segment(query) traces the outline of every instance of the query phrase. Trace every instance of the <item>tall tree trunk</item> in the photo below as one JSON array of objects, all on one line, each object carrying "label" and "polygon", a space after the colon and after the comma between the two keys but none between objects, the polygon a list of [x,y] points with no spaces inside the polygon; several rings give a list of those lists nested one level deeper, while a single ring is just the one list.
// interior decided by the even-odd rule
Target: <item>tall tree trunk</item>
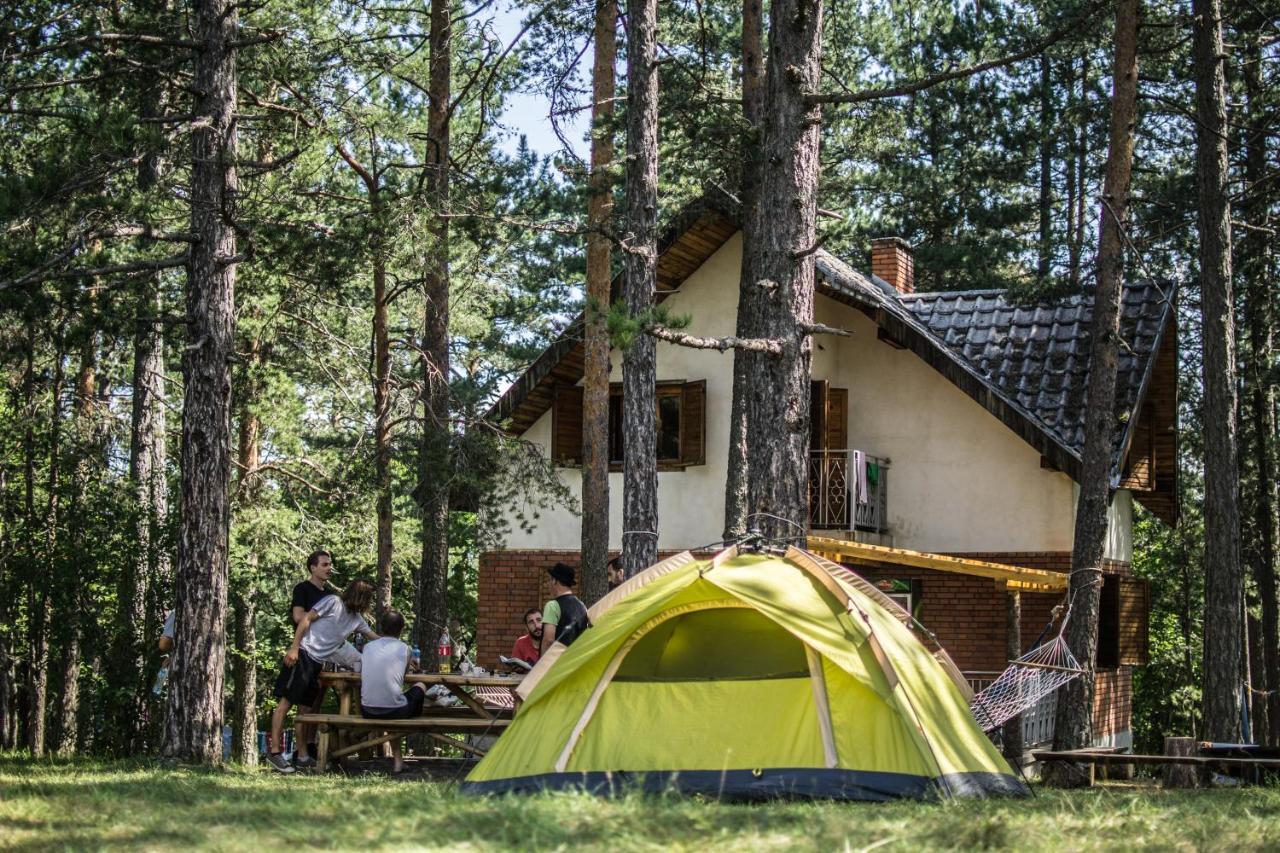
[{"label": "tall tree trunk", "polygon": [[1081,57],[1080,86],[1080,95],[1077,103],[1075,161],[1074,173],[1068,175],[1068,180],[1074,184],[1075,209],[1073,217],[1074,229],[1068,238],[1072,254],[1070,260],[1070,279],[1073,287],[1078,288],[1081,282],[1085,234],[1085,222],[1089,149],[1090,112],[1089,95],[1089,78],[1090,70],[1089,57],[1087,52]]},{"label": "tall tree trunk", "polygon": [[[762,158],[760,128],[764,97],[763,74],[763,27],[762,0],[744,0],[742,20],[742,87],[744,128],[740,138],[742,166],[740,197],[743,221],[755,213],[759,203]],[[723,535],[726,541],[738,540],[747,532],[750,509],[747,504],[749,477],[748,470],[747,427],[753,368],[751,363],[758,355],[746,350],[734,350],[734,361]],[[745,246],[742,254],[735,336],[745,339],[757,336],[753,323],[759,313],[752,300],[758,300],[757,275],[752,264],[756,256],[746,251]]]},{"label": "tall tree trunk", "polygon": [[[375,470],[377,530],[376,610],[381,615],[391,608],[392,595],[393,537],[393,509],[391,485],[391,413],[390,376],[391,366],[388,321],[388,300],[386,273],[385,243],[380,238],[373,269],[374,299],[373,325],[374,351],[375,461]],[[374,208],[374,221],[381,223],[380,210]]]},{"label": "tall tree trunk", "polygon": [[193,243],[189,265],[186,309],[188,342],[183,354],[184,395],[181,458],[182,479],[176,586],[177,608],[164,748],[166,755],[203,763],[220,763],[226,638],[231,424],[229,357],[233,356],[236,238],[233,221],[238,184],[234,163],[237,148],[235,40],[238,34],[238,9],[227,0],[193,0],[194,74],[196,129],[192,132],[193,161],[190,185]]},{"label": "tall tree trunk", "polygon": [[1039,237],[1037,274],[1042,284],[1047,282],[1051,272],[1053,247],[1052,240],[1052,220],[1053,216],[1052,195],[1052,135],[1054,131],[1052,111],[1052,84],[1050,62],[1047,52],[1040,55],[1039,118]]},{"label": "tall tree trunk", "polygon": [[[16,747],[16,729],[14,693],[13,637],[10,631],[11,608],[14,603],[11,585],[15,580],[18,548],[15,528],[17,515],[13,510],[10,495],[9,467],[0,464],[0,749],[8,750]],[[15,399],[14,411],[18,410],[21,403],[20,399]]]},{"label": "tall tree trunk", "polygon": [[[1100,597],[1109,505],[1112,498],[1112,467],[1116,426],[1115,399],[1120,344],[1120,310],[1124,271],[1124,232],[1127,218],[1133,154],[1138,74],[1137,39],[1140,0],[1121,0],[1116,9],[1114,68],[1110,132],[1097,261],[1097,278],[1092,313],[1089,382],[1086,403],[1080,485],[1075,524],[1067,633],[1067,642],[1086,672],[1059,691],[1054,740],[1055,749],[1077,749],[1093,745],[1093,711]],[[1078,768],[1068,765],[1062,768],[1062,779],[1067,782]]]},{"label": "tall tree trunk", "polygon": [[[232,723],[232,757],[234,761],[252,766],[257,764],[256,599],[259,570],[258,542],[250,539],[242,577],[234,584],[231,594],[234,625],[234,645],[232,663],[234,717]],[[237,457],[239,474],[236,492],[238,505],[243,508],[252,507],[259,498],[262,428],[261,420],[256,411],[260,390],[257,374],[263,359],[262,341],[256,334],[248,343],[239,419]]]},{"label": "tall tree trunk", "polygon": [[75,754],[79,744],[80,696],[80,676],[82,665],[82,614],[89,612],[90,604],[84,598],[87,580],[84,564],[86,551],[84,539],[86,493],[89,478],[98,465],[94,420],[97,358],[97,335],[92,329],[94,315],[91,302],[86,323],[91,329],[81,346],[80,361],[74,384],[73,411],[73,429],[76,459],[72,480],[69,533],[72,558],[64,565],[57,608],[63,633],[61,671],[60,711],[55,740],[55,751],[64,758]]},{"label": "tall tree trunk", "polygon": [[[1005,654],[1008,661],[1017,660],[1021,655],[1021,605],[1020,592],[1013,590],[1006,590],[1006,645]],[[1006,759],[1016,767],[1020,767],[1024,751],[1023,728],[1023,718],[1020,714],[1005,722],[1002,731],[1002,752]]]},{"label": "tall tree trunk", "polygon": [[[48,479],[47,505],[43,523],[45,531],[45,552],[39,559],[39,569],[32,572],[28,598],[31,654],[28,675],[28,703],[27,746],[35,757],[43,757],[45,748],[49,657],[51,586],[52,581],[50,568],[57,560],[61,484],[59,474],[61,463],[61,399],[64,370],[63,331],[60,327],[57,335],[51,394],[51,417],[49,422]],[[32,353],[28,352],[28,373],[32,368]],[[38,529],[33,511],[31,530]],[[30,491],[27,504],[33,509]],[[36,417],[33,404],[31,419]]]},{"label": "tall tree trunk", "polygon": [[144,284],[134,342],[130,455],[130,479],[136,505],[136,557],[123,567],[117,592],[117,643],[111,661],[122,698],[117,705],[117,730],[127,752],[138,750],[145,731],[142,712],[147,694],[148,666],[146,635],[148,598],[156,578],[169,575],[168,554],[163,535],[168,513],[166,473],[166,425],[164,372],[163,305],[157,276]]},{"label": "tall tree trunk", "polygon": [[[656,281],[657,166],[658,162],[657,136],[658,75],[655,63],[657,0],[628,0],[628,118],[626,196],[626,250],[623,301],[630,315],[643,316],[652,310]],[[653,337],[638,334],[623,355],[624,500],[622,541],[624,573],[629,578],[657,561],[658,522],[656,444],[656,351]]]},{"label": "tall tree trunk", "polygon": [[446,586],[447,582],[450,463],[449,382],[449,345],[448,333],[450,304],[449,231],[450,177],[449,153],[451,82],[451,21],[449,0],[431,0],[428,136],[426,158],[426,192],[433,217],[431,227],[432,242],[425,279],[425,309],[423,373],[425,392],[424,428],[420,478],[425,490],[422,523],[422,557],[417,584],[417,640],[423,650],[434,647],[447,622]]},{"label": "tall tree trunk", "polygon": [[1266,707],[1266,739],[1273,745],[1280,744],[1280,591],[1277,586],[1276,566],[1280,494],[1276,473],[1277,444],[1276,387],[1272,371],[1275,355],[1275,294],[1269,233],[1272,226],[1265,181],[1267,176],[1267,135],[1270,129],[1261,72],[1261,54],[1256,35],[1246,39],[1243,68],[1248,113],[1246,150],[1244,219],[1248,225],[1240,244],[1241,269],[1246,279],[1246,300],[1251,360],[1246,379],[1251,398],[1252,453],[1258,490],[1253,502],[1255,546],[1252,550],[1254,579],[1257,586],[1261,613],[1259,656],[1262,665],[1261,682],[1270,696],[1254,704]]},{"label": "tall tree trunk", "polygon": [[751,395],[747,429],[749,487],[747,500],[753,512],[763,512],[761,530],[771,537],[804,537],[808,519],[808,472],[811,341],[803,324],[812,322],[814,303],[814,260],[821,109],[805,102],[804,95],[819,89],[823,5],[813,0],[775,0],[770,7],[769,51],[765,79],[765,107],[762,117],[762,171],[758,204],[745,220],[744,251],[752,254],[749,268],[754,271],[756,294],[748,305],[754,316],[752,327],[763,337],[782,341],[783,354],[751,359],[751,386],[762,391]]},{"label": "tall tree trunk", "polygon": [[1213,741],[1238,742],[1240,735],[1241,656],[1243,639],[1236,430],[1235,343],[1232,271],[1224,60],[1220,0],[1193,0],[1196,95],[1197,165],[1199,200],[1201,298],[1203,354],[1205,469],[1204,523],[1205,527],[1204,572],[1205,593],[1204,682],[1203,696],[1204,736]]},{"label": "tall tree trunk", "polygon": [[610,347],[605,321],[611,300],[611,245],[602,230],[611,222],[613,207],[611,173],[614,155],[613,101],[615,90],[617,0],[596,0],[594,42],[591,170],[589,180],[587,256],[587,308],[585,314],[584,351],[582,502],[582,596],[590,604],[607,593],[606,565],[608,558],[609,526],[609,466],[608,427]]}]

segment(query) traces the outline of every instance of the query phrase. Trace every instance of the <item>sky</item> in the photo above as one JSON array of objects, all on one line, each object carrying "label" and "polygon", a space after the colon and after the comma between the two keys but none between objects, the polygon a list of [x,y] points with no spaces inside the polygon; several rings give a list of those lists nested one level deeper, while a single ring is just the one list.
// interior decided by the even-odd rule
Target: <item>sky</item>
[{"label": "sky", "polygon": [[[507,109],[503,112],[502,123],[514,131],[504,143],[504,150],[511,154],[516,151],[520,134],[525,135],[531,149],[541,156],[551,154],[561,150],[561,142],[556,136],[549,118],[549,101],[541,95],[532,93],[513,93],[508,99]],[[494,22],[497,35],[507,45],[519,34],[522,20],[528,12],[521,9],[518,0],[501,0]],[[589,112],[584,111],[560,122],[566,138],[573,143],[575,152],[583,159],[587,159],[589,152],[585,139],[589,124]],[[583,68],[584,73],[590,69]]]}]

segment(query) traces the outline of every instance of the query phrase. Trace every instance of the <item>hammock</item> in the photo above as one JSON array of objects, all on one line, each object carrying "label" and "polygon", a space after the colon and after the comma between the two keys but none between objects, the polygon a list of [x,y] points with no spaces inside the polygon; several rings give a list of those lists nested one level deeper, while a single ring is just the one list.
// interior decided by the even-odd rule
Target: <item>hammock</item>
[{"label": "hammock", "polygon": [[973,697],[969,706],[982,731],[990,731],[1034,707],[1041,698],[1052,693],[1085,672],[1070,651],[1060,631],[1053,640],[1037,647],[1016,660],[991,684]]}]

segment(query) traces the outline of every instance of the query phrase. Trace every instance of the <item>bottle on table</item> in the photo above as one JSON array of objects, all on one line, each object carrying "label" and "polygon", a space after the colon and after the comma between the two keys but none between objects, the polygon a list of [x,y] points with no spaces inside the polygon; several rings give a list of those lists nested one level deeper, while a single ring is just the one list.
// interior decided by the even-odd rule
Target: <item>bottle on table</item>
[{"label": "bottle on table", "polygon": [[452,670],[452,659],[453,649],[452,640],[446,628],[438,642],[437,655],[440,673],[450,673]]}]

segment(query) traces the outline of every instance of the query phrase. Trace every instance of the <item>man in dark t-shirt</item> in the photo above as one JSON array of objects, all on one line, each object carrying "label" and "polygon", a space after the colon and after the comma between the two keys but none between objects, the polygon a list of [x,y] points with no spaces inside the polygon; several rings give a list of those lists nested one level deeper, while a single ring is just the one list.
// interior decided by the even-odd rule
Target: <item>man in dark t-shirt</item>
[{"label": "man in dark t-shirt", "polygon": [[572,587],[576,585],[576,573],[573,567],[558,562],[547,571],[551,578],[550,588],[553,598],[546,603],[542,610],[542,634],[540,654],[544,657],[556,641],[570,646],[591,624],[586,606],[573,593]]},{"label": "man in dark t-shirt", "polygon": [[[307,563],[309,578],[299,583],[293,588],[291,602],[291,631],[314,607],[318,602],[334,593],[327,583],[333,568],[331,555],[328,551],[318,550],[308,556]],[[308,756],[318,755],[318,746],[311,741],[314,737],[314,727],[298,723],[295,727],[295,738],[298,743],[306,742],[309,746]],[[299,714],[311,712],[312,708],[299,706],[297,710]],[[276,744],[276,752],[281,751],[280,746]]]},{"label": "man in dark t-shirt", "polygon": [[292,592],[291,607],[291,618],[292,626],[296,626],[307,613],[322,599],[334,593],[327,582],[332,570],[332,559],[328,551],[318,550],[309,555],[307,565],[310,574],[309,578],[295,585]]}]

